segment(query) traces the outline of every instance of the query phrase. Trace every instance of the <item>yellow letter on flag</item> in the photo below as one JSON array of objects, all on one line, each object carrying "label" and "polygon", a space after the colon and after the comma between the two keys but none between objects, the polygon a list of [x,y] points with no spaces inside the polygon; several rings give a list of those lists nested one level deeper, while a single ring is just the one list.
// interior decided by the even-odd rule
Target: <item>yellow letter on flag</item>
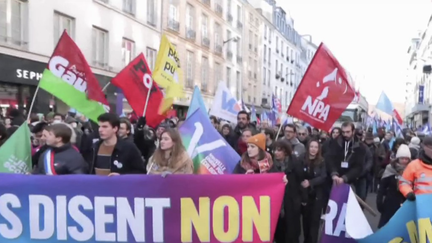
[{"label": "yellow letter on flag", "polygon": [[163,113],[170,108],[175,98],[181,98],[185,97],[182,86],[183,80],[183,72],[180,66],[180,61],[177,53],[175,48],[169,41],[165,34],[162,36],[159,51],[157,57],[156,64],[155,68],[153,72],[153,79],[160,87],[164,89],[165,93],[164,101],[159,112]]}]

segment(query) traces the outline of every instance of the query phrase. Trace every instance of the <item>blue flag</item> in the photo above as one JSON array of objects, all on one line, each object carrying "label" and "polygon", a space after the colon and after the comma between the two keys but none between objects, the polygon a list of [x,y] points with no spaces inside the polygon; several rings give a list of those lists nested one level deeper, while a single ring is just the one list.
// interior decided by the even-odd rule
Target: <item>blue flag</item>
[{"label": "blue flag", "polygon": [[376,108],[388,114],[393,116],[393,114],[394,108],[392,103],[388,97],[384,92],[382,92],[377,103]]},{"label": "blue flag", "polygon": [[206,114],[204,113],[202,109],[196,109],[186,120],[179,129],[183,143],[189,155],[192,159],[194,163],[194,170],[196,174],[231,174],[239,161],[240,161],[240,157],[237,153],[227,142],[212,125]]},{"label": "blue flag", "polygon": [[205,104],[201,95],[200,88],[199,90],[198,86],[195,86],[194,89],[193,95],[191,101],[187,114],[187,118],[196,110],[199,108],[201,108],[206,114],[207,110]]}]

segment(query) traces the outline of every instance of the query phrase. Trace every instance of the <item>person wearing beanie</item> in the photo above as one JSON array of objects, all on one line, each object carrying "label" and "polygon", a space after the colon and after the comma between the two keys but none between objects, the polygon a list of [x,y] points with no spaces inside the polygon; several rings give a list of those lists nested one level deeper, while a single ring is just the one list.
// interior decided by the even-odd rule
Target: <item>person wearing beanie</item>
[{"label": "person wearing beanie", "polygon": [[400,207],[405,200],[404,196],[398,188],[398,184],[401,176],[408,164],[411,160],[411,155],[409,147],[405,144],[401,144],[398,149],[396,154],[396,158],[386,167],[380,182],[379,188],[376,199],[377,208],[381,215],[379,222],[378,227],[379,228],[383,227],[393,216]]},{"label": "person wearing beanie", "polygon": [[399,190],[408,200],[413,201],[416,199],[416,195],[423,194],[432,193],[432,136],[426,136],[423,140],[422,148],[419,152],[419,157],[415,160],[408,164],[401,177],[399,181]]},{"label": "person wearing beanie", "polygon": [[271,155],[265,151],[266,147],[266,136],[262,133],[257,134],[251,137],[246,140],[247,146],[247,151],[242,155],[241,160],[237,165],[234,170],[233,174],[258,174],[272,172],[279,172],[275,166],[273,166],[273,161]]},{"label": "person wearing beanie", "polygon": [[411,154],[411,160],[413,160],[417,159],[419,155],[420,145],[420,138],[416,137],[412,137],[408,146],[410,150]]}]

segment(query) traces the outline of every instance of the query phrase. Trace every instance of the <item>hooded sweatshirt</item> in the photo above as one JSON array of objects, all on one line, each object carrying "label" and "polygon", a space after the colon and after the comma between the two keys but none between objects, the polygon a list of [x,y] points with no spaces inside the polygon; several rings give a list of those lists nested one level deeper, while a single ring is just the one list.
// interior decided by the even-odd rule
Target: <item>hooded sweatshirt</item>
[{"label": "hooded sweatshirt", "polygon": [[293,138],[289,140],[285,137],[283,137],[282,140],[286,140],[290,143],[292,147],[292,151],[293,155],[294,155],[298,158],[306,152],[305,147],[297,138]]}]

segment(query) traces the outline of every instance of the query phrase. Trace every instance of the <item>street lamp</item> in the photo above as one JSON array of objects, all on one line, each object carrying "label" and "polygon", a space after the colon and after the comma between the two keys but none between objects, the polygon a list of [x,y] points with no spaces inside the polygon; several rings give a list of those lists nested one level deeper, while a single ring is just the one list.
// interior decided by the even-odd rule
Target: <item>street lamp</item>
[{"label": "street lamp", "polygon": [[237,42],[241,39],[237,36],[235,37],[229,38],[229,39],[223,42],[223,46],[224,45],[229,42],[231,41],[236,42]]}]

